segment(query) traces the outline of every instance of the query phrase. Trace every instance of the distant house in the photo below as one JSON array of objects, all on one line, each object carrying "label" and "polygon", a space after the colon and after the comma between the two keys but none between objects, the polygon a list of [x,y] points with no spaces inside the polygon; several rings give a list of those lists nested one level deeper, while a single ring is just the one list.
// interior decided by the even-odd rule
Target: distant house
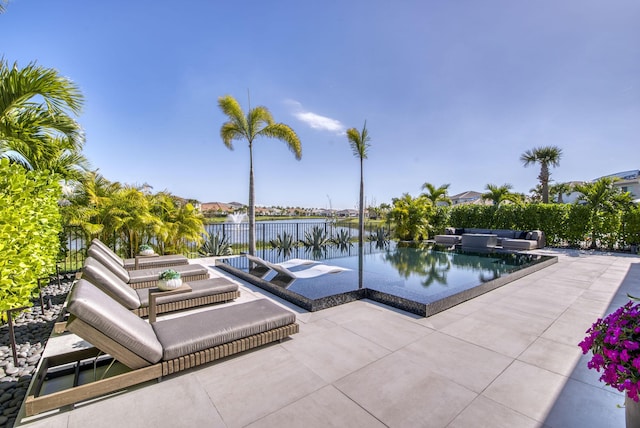
[{"label": "distant house", "polygon": [[[617,178],[618,180],[614,182],[614,186],[619,188],[624,192],[628,192],[632,195],[632,199],[637,203],[640,202],[640,170],[630,170],[616,173],[604,176],[591,180],[592,183],[602,178]],[[563,195],[563,203],[572,203],[576,201],[581,194],[578,192],[570,192],[572,193]],[[573,186],[586,183],[582,181],[573,181],[568,183]],[[557,195],[553,195],[553,199],[557,201]]]},{"label": "distant house", "polygon": [[634,202],[640,202],[640,170],[630,170],[611,174],[600,178],[608,177],[606,178],[618,178],[618,181],[614,182],[614,186],[619,187],[624,192],[629,192],[634,200]]},{"label": "distant house", "polygon": [[478,192],[472,191],[467,191],[449,197],[451,200],[451,205],[453,206],[463,204],[482,204],[482,194]]},{"label": "distant house", "polygon": [[359,211],[354,209],[346,209],[344,210],[340,210],[336,212],[336,215],[339,217],[358,217],[359,213]]},{"label": "distant house", "polygon": [[206,202],[208,203],[200,203],[200,210],[204,213],[208,213],[221,216],[235,213],[244,209],[244,205],[237,203]]}]

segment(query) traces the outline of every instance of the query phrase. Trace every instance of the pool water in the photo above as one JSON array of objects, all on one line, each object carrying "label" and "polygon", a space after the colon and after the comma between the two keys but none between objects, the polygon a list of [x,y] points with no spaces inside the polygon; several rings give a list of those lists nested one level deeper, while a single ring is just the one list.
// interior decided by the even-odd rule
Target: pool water
[{"label": "pool water", "polygon": [[[513,281],[557,261],[554,257],[520,253],[470,253],[459,251],[445,251],[412,247],[393,246],[384,250],[362,255],[362,265],[359,256],[340,257],[320,261],[321,263],[349,269],[338,273],[330,273],[311,278],[299,278],[286,288],[270,282],[276,273],[270,273],[261,281],[247,273],[248,264],[245,258],[229,259],[229,263],[219,266],[308,310],[319,310],[358,299],[367,298],[425,316],[435,313]],[[289,268],[293,272],[307,268],[308,265]]]}]

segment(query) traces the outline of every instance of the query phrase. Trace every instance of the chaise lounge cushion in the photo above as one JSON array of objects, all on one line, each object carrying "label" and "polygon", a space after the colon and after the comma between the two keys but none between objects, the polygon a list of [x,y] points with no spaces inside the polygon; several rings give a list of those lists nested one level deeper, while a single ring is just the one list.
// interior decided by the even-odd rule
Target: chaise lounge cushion
[{"label": "chaise lounge cushion", "polygon": [[[187,298],[191,300],[218,294],[234,292],[238,290],[237,284],[225,278],[220,277],[186,282],[193,290],[185,294],[175,294],[164,296],[161,293],[156,299],[156,304],[159,305],[167,303],[179,302]],[[141,307],[148,307],[149,303],[149,287],[133,290],[139,298]],[[156,288],[152,288],[151,291],[160,291]]]},{"label": "chaise lounge cushion", "polygon": [[222,308],[195,313],[188,316],[159,321],[153,324],[152,327],[164,351],[163,359],[168,360],[209,348],[290,324],[296,321],[295,314],[265,299],[260,299],[254,301]]},{"label": "chaise lounge cushion", "polygon": [[162,359],[162,345],[157,338],[151,325],[129,311],[116,301],[84,279],[80,279],[70,292],[67,302],[67,309],[70,313],[150,363],[156,363]]},{"label": "chaise lounge cushion", "polygon": [[[142,282],[157,281],[160,273],[169,268],[166,267],[157,267],[131,271],[128,271],[111,257],[95,246],[91,245],[88,251],[88,256],[98,261],[116,275],[121,280],[126,283],[134,284]],[[208,271],[206,267],[198,264],[188,264],[169,267],[184,276],[208,275]]]},{"label": "chaise lounge cushion", "polygon": [[[131,310],[139,308],[141,304],[138,293],[117,276],[109,269],[92,257],[87,257],[82,272],[82,277],[92,283],[128,309]],[[143,290],[148,293],[147,289],[141,289]]]},{"label": "chaise lounge cushion", "polygon": [[[142,258],[138,260],[138,268],[142,269],[150,267],[154,267],[159,264],[164,266],[171,265],[179,265],[188,264],[188,258],[183,255],[158,255],[157,257],[147,258]],[[96,238],[92,240],[91,246],[95,246],[116,262],[119,265],[128,270],[135,268],[136,262],[135,258],[122,259],[110,248],[98,239]]]},{"label": "chaise lounge cushion", "polygon": [[[172,266],[184,265],[189,263],[188,258],[183,255],[176,254],[174,255],[166,255],[151,257],[138,257],[138,269],[143,269],[157,267],[158,265],[167,267]],[[130,270],[135,269],[136,263],[136,258],[128,258],[123,260],[125,269]]]},{"label": "chaise lounge cushion", "polygon": [[[159,280],[159,275],[169,268],[161,267],[156,268],[150,268],[142,270],[129,271],[129,283],[134,284],[142,282],[155,281]],[[205,275],[208,276],[208,271],[205,266],[197,264],[190,264],[186,265],[173,266],[170,268],[180,273],[184,282],[187,279],[184,277]]]}]

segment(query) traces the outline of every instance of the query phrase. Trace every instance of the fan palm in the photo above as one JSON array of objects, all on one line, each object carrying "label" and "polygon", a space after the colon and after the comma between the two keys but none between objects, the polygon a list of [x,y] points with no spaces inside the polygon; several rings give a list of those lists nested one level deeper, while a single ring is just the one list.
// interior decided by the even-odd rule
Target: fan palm
[{"label": "fan palm", "polygon": [[220,135],[226,147],[233,151],[233,140],[247,140],[249,148],[249,202],[248,207],[249,229],[249,254],[254,255],[256,250],[255,231],[255,198],[253,156],[253,144],[255,139],[259,137],[274,138],[285,142],[297,159],[301,159],[301,143],[298,136],[292,128],[285,124],[275,122],[269,110],[262,105],[249,110],[246,115],[237,101],[229,95],[218,98],[218,106],[229,119],[220,129]]},{"label": "fan palm", "polygon": [[348,140],[353,152],[354,156],[358,157],[360,162],[360,182],[359,205],[359,247],[362,248],[364,239],[364,182],[363,169],[364,161],[367,157],[367,151],[370,145],[369,143],[370,139],[366,126],[366,120],[360,133],[356,128],[351,128],[346,131]]},{"label": "fan palm", "polygon": [[549,166],[558,166],[562,155],[562,150],[556,146],[544,146],[529,150],[522,154],[520,159],[526,167],[533,164],[540,164],[541,168],[538,178],[542,187],[542,203],[549,203],[549,181],[550,177]]}]

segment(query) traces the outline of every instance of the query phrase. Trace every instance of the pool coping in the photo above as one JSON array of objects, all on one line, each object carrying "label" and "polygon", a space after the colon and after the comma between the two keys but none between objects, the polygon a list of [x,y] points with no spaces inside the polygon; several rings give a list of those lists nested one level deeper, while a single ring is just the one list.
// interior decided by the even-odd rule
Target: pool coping
[{"label": "pool coping", "polygon": [[306,310],[313,312],[362,299],[368,299],[421,316],[426,317],[436,314],[471,299],[503,286],[558,262],[558,256],[540,256],[541,259],[528,266],[515,270],[509,274],[442,298],[430,303],[421,303],[405,298],[364,287],[359,289],[316,299],[311,299],[243,271],[228,264],[221,260],[216,260],[215,265],[216,267],[290,302]]}]

